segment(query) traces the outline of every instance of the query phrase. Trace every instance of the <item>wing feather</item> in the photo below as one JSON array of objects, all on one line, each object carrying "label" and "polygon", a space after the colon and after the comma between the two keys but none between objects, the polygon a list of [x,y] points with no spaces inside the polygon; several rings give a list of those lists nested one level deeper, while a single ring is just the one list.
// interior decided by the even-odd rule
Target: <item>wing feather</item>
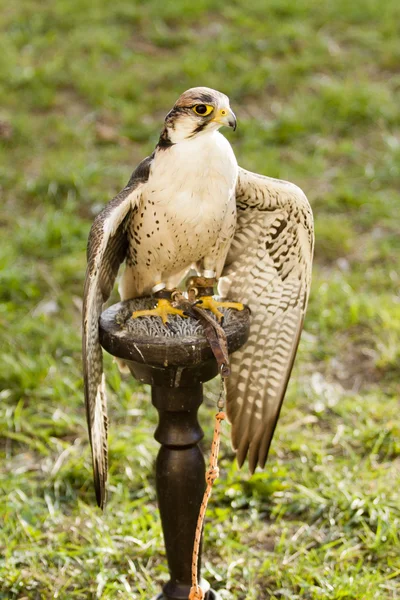
[{"label": "wing feather", "polygon": [[152,156],[141,163],[132,176],[128,184],[103,210],[95,219],[89,235],[87,254],[88,261],[84,289],[83,316],[83,342],[82,346],[85,401],[89,435],[92,453],[94,481],[97,503],[102,509],[105,503],[108,460],[107,441],[108,420],[107,415],[105,380],[103,370],[102,351],[99,340],[98,322],[104,302],[109,298],[121,263],[125,260],[128,246],[127,225],[140,201],[144,185],[147,180]]},{"label": "wing feather", "polygon": [[298,346],[309,294],[313,249],[313,221],[311,209],[303,192],[295,185],[249,172],[239,168],[236,198],[238,217],[235,235],[225,265],[219,285],[220,294],[241,301],[249,306],[252,312],[249,339],[245,346],[231,358],[232,374],[227,383],[227,413],[232,425],[232,442],[241,466],[248,455],[250,471],[254,471],[257,465],[264,466],[278,418]]}]

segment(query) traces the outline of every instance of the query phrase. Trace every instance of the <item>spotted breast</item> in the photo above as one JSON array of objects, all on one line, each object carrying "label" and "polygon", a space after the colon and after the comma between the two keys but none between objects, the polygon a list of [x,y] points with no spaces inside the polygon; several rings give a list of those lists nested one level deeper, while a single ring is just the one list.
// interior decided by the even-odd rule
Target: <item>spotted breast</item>
[{"label": "spotted breast", "polygon": [[157,148],[150,169],[148,183],[140,204],[129,226],[129,234],[131,254],[120,288],[122,299],[150,292],[152,287],[160,281],[177,284],[182,271],[186,271],[193,264],[210,256],[210,267],[214,267],[221,253],[226,253],[228,247],[221,247],[221,232],[231,232],[230,241],[235,229],[236,215],[234,195],[238,169],[237,162],[229,142],[215,130],[166,149]]}]

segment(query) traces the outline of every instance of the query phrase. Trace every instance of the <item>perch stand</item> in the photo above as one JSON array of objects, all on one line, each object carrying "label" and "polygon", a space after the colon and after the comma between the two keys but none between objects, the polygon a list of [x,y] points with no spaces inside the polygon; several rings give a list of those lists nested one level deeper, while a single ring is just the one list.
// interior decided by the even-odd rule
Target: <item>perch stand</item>
[{"label": "perch stand", "polygon": [[[199,323],[191,318],[171,317],[169,329],[165,328],[158,319],[149,317],[133,320],[129,318],[133,311],[152,307],[155,301],[148,298],[122,302],[112,306],[103,312],[100,319],[100,340],[104,349],[112,355],[124,360],[133,376],[142,383],[150,384],[153,403],[159,414],[159,423],[154,436],[161,446],[156,463],[156,487],[170,576],[162,591],[154,600],[187,600],[191,586],[191,563],[196,524],[205,486],[205,462],[198,444],[203,437],[203,432],[197,420],[197,411],[203,400],[203,383],[215,377],[218,373],[217,364]],[[249,312],[225,309],[224,328],[230,353],[240,348],[247,340],[249,329]],[[199,581],[207,600],[217,600],[221,597],[199,575]]]}]

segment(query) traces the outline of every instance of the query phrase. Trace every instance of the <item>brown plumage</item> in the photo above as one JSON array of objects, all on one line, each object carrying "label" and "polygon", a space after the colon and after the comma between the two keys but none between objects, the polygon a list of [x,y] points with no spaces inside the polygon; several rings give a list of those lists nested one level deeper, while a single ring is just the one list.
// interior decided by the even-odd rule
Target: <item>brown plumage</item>
[{"label": "brown plumage", "polygon": [[249,340],[245,346],[233,355],[231,360],[232,374],[227,383],[227,406],[228,418],[232,424],[232,444],[237,453],[237,461],[241,466],[248,454],[249,468],[253,472],[257,465],[264,467],[293,364],[303,324],[310,289],[313,248],[313,220],[310,207],[304,193],[295,185],[239,169],[236,197],[238,216],[235,236],[229,251],[219,286],[222,295],[231,297],[248,305],[252,311]]}]

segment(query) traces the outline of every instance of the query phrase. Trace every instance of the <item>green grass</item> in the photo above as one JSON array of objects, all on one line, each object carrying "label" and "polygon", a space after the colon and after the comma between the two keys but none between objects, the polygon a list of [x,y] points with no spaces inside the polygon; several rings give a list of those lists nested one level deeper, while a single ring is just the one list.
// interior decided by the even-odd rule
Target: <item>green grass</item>
[{"label": "green grass", "polygon": [[[204,573],[224,599],[256,600],[289,598],[363,600],[400,598],[400,439],[399,396],[400,322],[399,282],[400,262],[399,223],[400,147],[398,1],[241,0],[220,4],[208,0],[186,1],[90,0],[23,1],[1,10],[0,99],[0,339],[0,599],[48,599],[129,598],[148,600],[167,577],[161,530],[155,502],[153,463],[158,447],[152,436],[157,419],[146,389],[130,381],[122,381],[110,358],[106,359],[111,424],[110,441],[110,500],[104,516],[95,506],[83,402],[80,356],[80,314],[87,234],[95,213],[126,183],[135,165],[154,148],[165,114],[183,90],[196,84],[214,87],[228,94],[240,124],[236,133],[227,132],[242,167],[297,182],[310,197],[316,220],[316,258],[310,306],[298,358],[266,469],[252,477],[235,467],[225,426],[221,462],[222,472],[211,501],[205,540]],[[212,437],[213,389],[202,412],[206,451]]]}]

